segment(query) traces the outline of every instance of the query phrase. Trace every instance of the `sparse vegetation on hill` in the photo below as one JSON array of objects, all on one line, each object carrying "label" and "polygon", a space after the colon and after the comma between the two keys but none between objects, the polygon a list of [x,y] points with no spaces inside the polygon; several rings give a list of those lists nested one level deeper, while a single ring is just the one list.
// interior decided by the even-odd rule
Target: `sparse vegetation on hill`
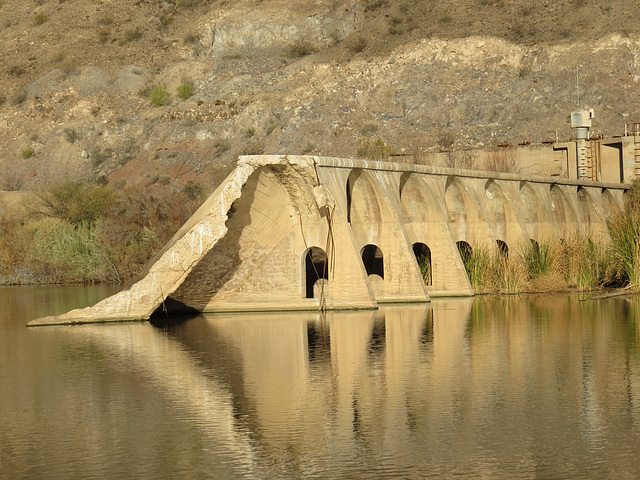
[{"label": "sparse vegetation on hill", "polygon": [[[575,68],[581,66],[582,102],[596,109],[595,130],[609,134],[621,133],[625,122],[640,120],[640,102],[637,95],[640,18],[631,14],[635,5],[627,0],[561,0],[534,7],[527,0],[429,0],[388,2],[383,0],[265,1],[172,0],[165,2],[117,0],[106,5],[86,1],[34,3],[3,0],[0,55],[0,166],[15,162],[20,155],[26,162],[24,188],[33,188],[67,179],[114,182],[125,176],[130,183],[150,169],[170,169],[184,162],[193,179],[207,183],[208,168],[231,164],[242,152],[301,153],[313,144],[313,153],[337,156],[373,155],[364,151],[362,143],[381,141],[392,152],[456,151],[525,141],[539,141],[572,136],[566,117],[575,106]],[[66,137],[70,145],[58,142],[60,129],[78,136]],[[180,151],[172,160],[152,152]],[[98,151],[115,153],[103,160],[89,153]],[[25,158],[20,152],[29,143],[35,154]],[[376,125],[376,132],[361,133],[367,125]],[[250,128],[257,129],[251,139],[242,134]],[[216,147],[223,138],[228,147],[222,150]],[[36,132],[38,142],[27,141]],[[127,147],[133,138],[137,149]]]}]

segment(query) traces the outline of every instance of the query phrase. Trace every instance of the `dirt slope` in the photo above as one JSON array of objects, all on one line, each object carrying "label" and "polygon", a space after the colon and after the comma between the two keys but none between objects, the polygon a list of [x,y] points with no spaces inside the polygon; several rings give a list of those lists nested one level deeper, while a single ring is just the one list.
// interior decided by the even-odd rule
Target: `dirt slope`
[{"label": "dirt slope", "polygon": [[[596,109],[595,130],[605,134],[621,134],[625,123],[640,121],[638,94],[640,41],[635,3],[627,0],[585,0],[532,2],[523,0],[444,0],[414,1],[354,0],[246,1],[42,0],[33,1],[0,0],[0,189],[35,188],[68,178],[114,184],[197,181],[211,186],[232,167],[237,155],[255,153],[306,153],[345,156],[485,147],[503,143],[536,142],[572,136],[567,117],[576,106],[576,68],[580,67],[581,105]],[[161,106],[153,106],[149,93],[157,86],[165,86],[169,96]],[[195,85],[192,97],[179,99],[176,89],[186,81]]]}]

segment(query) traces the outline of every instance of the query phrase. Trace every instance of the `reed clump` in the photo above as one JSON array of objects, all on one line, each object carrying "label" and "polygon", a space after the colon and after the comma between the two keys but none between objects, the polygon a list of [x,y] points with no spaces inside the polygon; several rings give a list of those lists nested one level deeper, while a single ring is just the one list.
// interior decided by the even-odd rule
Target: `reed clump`
[{"label": "reed clump", "polygon": [[539,242],[531,241],[508,253],[499,249],[478,248],[462,257],[464,265],[475,293],[509,294],[527,292],[541,292],[575,290],[580,291],[588,291],[601,288],[610,282],[610,256],[607,247],[587,236],[577,235],[564,239],[550,239]]},{"label": "reed clump", "polygon": [[640,184],[639,180],[634,180],[627,194],[624,209],[613,213],[608,223],[611,240],[611,246],[613,270],[621,281],[630,284],[635,291],[640,291]]}]

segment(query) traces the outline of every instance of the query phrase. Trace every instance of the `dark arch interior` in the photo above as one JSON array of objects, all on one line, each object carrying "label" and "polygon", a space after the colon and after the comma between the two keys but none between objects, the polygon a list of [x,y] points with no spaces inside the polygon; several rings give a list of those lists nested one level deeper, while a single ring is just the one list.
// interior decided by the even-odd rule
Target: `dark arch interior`
[{"label": "dark arch interior", "polygon": [[471,259],[472,253],[472,248],[470,244],[465,241],[457,241],[456,244],[461,257],[464,264],[466,265],[469,261]]},{"label": "dark arch interior", "polygon": [[381,249],[375,245],[369,244],[362,249],[362,260],[368,275],[377,275],[384,279],[384,262],[383,253]]},{"label": "dark arch interior", "polygon": [[502,257],[507,258],[509,254],[509,248],[507,244],[503,241],[498,239],[497,242],[496,240],[499,253]]},{"label": "dark arch interior", "polygon": [[413,244],[413,251],[422,275],[426,285],[432,285],[432,271],[431,252],[429,248],[425,243],[417,243]]},{"label": "dark arch interior", "polygon": [[319,279],[323,279],[328,280],[328,258],[326,252],[322,249],[318,247],[312,247],[307,250],[305,257],[305,273],[306,281],[305,288],[306,298],[314,298],[314,287]]}]

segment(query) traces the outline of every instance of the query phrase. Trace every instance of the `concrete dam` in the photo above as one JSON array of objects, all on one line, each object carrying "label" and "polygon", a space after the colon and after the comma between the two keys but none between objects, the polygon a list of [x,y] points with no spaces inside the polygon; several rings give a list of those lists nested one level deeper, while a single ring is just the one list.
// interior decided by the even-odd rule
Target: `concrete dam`
[{"label": "concrete dam", "polygon": [[[147,320],[156,312],[176,313],[195,312],[346,309],[374,309],[382,303],[427,302],[433,297],[474,295],[459,252],[479,248],[506,253],[528,242],[583,234],[607,240],[606,217],[622,208],[627,185],[556,177],[544,177],[454,169],[400,163],[307,156],[262,155],[240,157],[236,168],[147,266],[141,276],[124,290],[90,307],[32,321],[31,325]],[[428,267],[422,272],[418,259]]]}]

